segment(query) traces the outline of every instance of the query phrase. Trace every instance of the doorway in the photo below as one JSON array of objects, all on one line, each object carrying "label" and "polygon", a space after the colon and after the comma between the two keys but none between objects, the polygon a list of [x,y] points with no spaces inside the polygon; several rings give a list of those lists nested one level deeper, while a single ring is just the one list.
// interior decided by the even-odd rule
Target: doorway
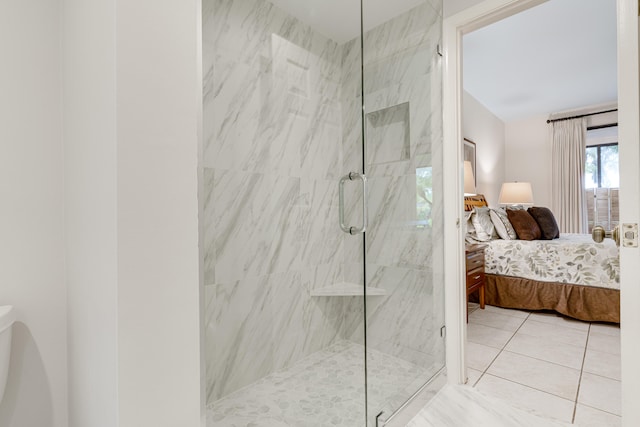
[{"label": "doorway", "polygon": [[[638,58],[637,3],[618,0],[618,31],[619,91],[618,102],[619,108],[622,191],[621,222],[638,222],[638,216],[638,137]],[[462,89],[460,78],[461,62],[461,37],[466,33],[541,3],[537,1],[487,1],[444,20],[444,43],[447,57],[445,75],[445,164],[456,170],[444,178],[461,184],[462,168],[453,166],[462,164],[458,141],[462,139],[460,122]],[[638,253],[636,248],[622,248],[620,254],[621,270],[622,360],[623,371],[629,373],[625,378],[637,378],[638,371],[631,363],[638,350],[633,343],[638,334],[636,312],[637,290],[632,287],[633,279],[638,263]],[[462,277],[460,273],[447,282],[447,299],[449,335],[451,345],[448,349],[448,363],[450,379],[456,383],[462,383],[466,377],[464,370],[465,348],[464,306],[458,302],[464,301]],[[632,403],[632,397],[637,391],[635,381],[623,381],[623,425],[635,425],[640,415]],[[462,271],[462,246],[451,243],[446,254],[452,257],[446,264],[457,272]],[[445,201],[451,212],[461,212],[462,194],[460,190],[457,195]],[[450,224],[446,232],[458,235],[460,243],[464,238],[455,224]],[[460,328],[452,329],[456,324]],[[629,158],[624,155],[625,150]]]}]

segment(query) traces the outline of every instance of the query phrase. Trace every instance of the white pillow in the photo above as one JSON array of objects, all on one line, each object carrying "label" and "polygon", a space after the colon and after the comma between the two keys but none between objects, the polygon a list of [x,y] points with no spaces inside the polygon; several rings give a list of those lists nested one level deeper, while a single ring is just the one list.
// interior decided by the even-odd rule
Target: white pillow
[{"label": "white pillow", "polygon": [[513,240],[517,239],[517,235],[513,227],[508,218],[506,211],[503,209],[490,209],[490,217],[494,225],[498,235],[503,239],[508,240]]},{"label": "white pillow", "polygon": [[498,237],[495,227],[491,219],[490,214],[490,209],[487,207],[475,207],[471,217],[471,219],[476,232],[476,239],[480,241],[488,241]]}]

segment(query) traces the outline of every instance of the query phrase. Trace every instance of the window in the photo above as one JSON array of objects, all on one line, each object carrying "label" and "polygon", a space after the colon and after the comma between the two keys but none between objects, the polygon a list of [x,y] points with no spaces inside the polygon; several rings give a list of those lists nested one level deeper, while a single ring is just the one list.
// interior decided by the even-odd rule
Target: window
[{"label": "window", "polygon": [[585,179],[588,225],[589,233],[595,225],[600,225],[609,230],[616,226],[619,221],[618,189],[620,180],[618,167],[619,161],[617,135],[617,126],[612,126],[588,130],[587,135],[586,161],[585,168]]},{"label": "window", "polygon": [[618,143],[604,144],[586,147],[585,184],[586,188],[619,188],[618,157]]}]

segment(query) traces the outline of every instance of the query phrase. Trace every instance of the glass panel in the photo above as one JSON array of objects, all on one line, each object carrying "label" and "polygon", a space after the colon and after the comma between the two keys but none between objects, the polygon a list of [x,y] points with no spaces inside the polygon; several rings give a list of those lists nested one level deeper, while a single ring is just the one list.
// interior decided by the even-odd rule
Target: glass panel
[{"label": "glass panel", "polygon": [[438,54],[438,45],[441,41],[442,3],[438,1],[415,1],[382,2],[364,0],[364,97],[365,169],[369,182],[369,227],[366,233],[366,288],[383,290],[386,295],[366,298],[367,386],[368,424],[374,427],[376,415],[383,411],[382,419],[387,419],[396,411],[444,366],[444,340],[439,334],[444,321],[443,249],[442,116],[441,58]]},{"label": "glass panel", "polygon": [[[207,425],[335,426],[365,426],[364,297],[362,235],[350,236],[339,230],[338,180],[350,171],[362,172],[360,44],[360,1],[290,0],[203,0],[204,128],[203,176],[204,208],[203,213],[206,314],[205,347],[207,386]],[[362,186],[350,181],[346,183],[346,222],[353,225],[361,224]],[[361,317],[345,319],[346,306]]]},{"label": "glass panel", "polygon": [[609,146],[604,146],[600,147],[601,175],[601,187],[610,188],[619,188],[619,170],[618,145],[611,145]]},{"label": "glass panel", "polygon": [[597,160],[598,152],[597,147],[587,147],[586,150],[585,182],[585,188],[598,188],[598,158]]}]

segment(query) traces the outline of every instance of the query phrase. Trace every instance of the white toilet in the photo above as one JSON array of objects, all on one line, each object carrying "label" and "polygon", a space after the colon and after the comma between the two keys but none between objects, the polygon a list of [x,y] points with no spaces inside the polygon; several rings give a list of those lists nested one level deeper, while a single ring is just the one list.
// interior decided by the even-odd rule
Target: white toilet
[{"label": "white toilet", "polygon": [[9,369],[10,353],[11,347],[12,325],[15,320],[15,313],[12,306],[0,306],[0,401],[2,401],[7,380]]}]

